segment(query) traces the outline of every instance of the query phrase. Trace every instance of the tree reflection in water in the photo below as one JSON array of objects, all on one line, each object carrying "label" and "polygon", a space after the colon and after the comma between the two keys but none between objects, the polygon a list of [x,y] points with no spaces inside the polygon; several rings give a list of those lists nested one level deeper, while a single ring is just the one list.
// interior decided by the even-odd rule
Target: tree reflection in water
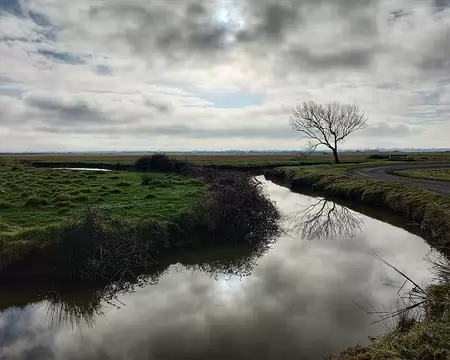
[{"label": "tree reflection in water", "polygon": [[310,240],[325,238],[332,239],[342,237],[350,238],[354,237],[361,232],[364,223],[361,216],[351,210],[332,201],[321,198],[311,198],[311,204],[302,207],[301,210],[287,215],[288,231],[294,233],[298,236]]},{"label": "tree reflection in water", "polygon": [[268,250],[273,239],[269,239],[258,244],[216,247],[198,249],[194,248],[171,258],[165,263],[152,268],[148,273],[132,277],[119,282],[107,283],[86,286],[86,284],[77,285],[73,284],[69,286],[55,283],[42,283],[26,287],[9,285],[0,285],[0,292],[3,296],[0,300],[0,314],[14,307],[24,308],[26,306],[35,304],[42,307],[49,325],[53,327],[69,324],[73,327],[84,327],[93,328],[98,315],[104,315],[113,308],[119,308],[127,305],[120,301],[121,295],[129,294],[140,288],[157,284],[162,276],[170,270],[181,271],[190,270],[203,272],[216,279],[221,275],[242,277],[250,275],[258,259]]}]

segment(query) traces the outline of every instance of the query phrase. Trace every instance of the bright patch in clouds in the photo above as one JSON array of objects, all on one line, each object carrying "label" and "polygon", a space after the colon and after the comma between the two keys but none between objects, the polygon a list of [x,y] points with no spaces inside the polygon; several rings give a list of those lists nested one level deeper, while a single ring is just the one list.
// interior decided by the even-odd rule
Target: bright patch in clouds
[{"label": "bright patch in clouds", "polygon": [[303,147],[299,137],[289,126],[290,110],[299,102],[308,100],[356,103],[368,114],[370,126],[364,131],[353,135],[344,145],[348,148],[384,147],[448,147],[450,130],[450,0],[263,0],[195,0],[177,1],[177,7],[168,1],[101,1],[5,0],[0,3],[0,151],[142,150],[239,149],[289,149]]}]

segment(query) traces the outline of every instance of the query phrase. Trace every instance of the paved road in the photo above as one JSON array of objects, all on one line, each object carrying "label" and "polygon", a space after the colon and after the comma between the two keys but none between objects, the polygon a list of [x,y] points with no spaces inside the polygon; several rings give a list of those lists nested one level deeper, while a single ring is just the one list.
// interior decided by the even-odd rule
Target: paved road
[{"label": "paved road", "polygon": [[422,188],[433,191],[442,195],[450,196],[450,182],[443,182],[431,180],[409,178],[393,175],[392,172],[396,170],[418,169],[429,168],[450,168],[450,164],[436,164],[418,165],[409,164],[407,165],[395,165],[375,167],[352,168],[348,171],[359,176],[371,178],[379,180],[399,182],[410,184]]}]

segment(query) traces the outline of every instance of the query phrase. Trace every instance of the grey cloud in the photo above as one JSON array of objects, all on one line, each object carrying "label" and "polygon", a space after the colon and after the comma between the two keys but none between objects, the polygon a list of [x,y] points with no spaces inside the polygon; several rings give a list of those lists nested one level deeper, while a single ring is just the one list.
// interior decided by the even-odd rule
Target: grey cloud
[{"label": "grey cloud", "polygon": [[381,123],[370,125],[366,129],[361,132],[361,136],[374,137],[392,137],[407,136],[414,132],[418,132],[420,130],[416,130],[404,124],[395,124],[391,125],[385,122]]},{"label": "grey cloud", "polygon": [[156,109],[158,112],[163,113],[168,113],[172,112],[173,108],[171,104],[167,104],[149,99],[146,99],[144,102],[145,105],[150,108]]},{"label": "grey cloud", "polygon": [[[83,123],[89,123],[94,124],[108,121],[108,118],[103,113],[86,102],[82,100],[72,100],[68,103],[65,103],[56,98],[52,98],[35,96],[25,96],[25,104],[29,106],[32,110],[36,110],[48,120],[62,123],[69,122],[76,126],[76,123],[82,122]],[[52,119],[48,119],[49,115]]]},{"label": "grey cloud", "polygon": [[287,58],[291,60],[292,68],[286,69],[289,71],[303,65],[310,69],[321,70],[333,68],[359,68],[368,66],[371,64],[373,57],[377,50],[373,48],[353,48],[337,52],[325,53],[321,54],[315,53],[309,49],[305,48],[295,48],[287,51]]},{"label": "grey cloud", "polygon": [[256,138],[279,139],[295,139],[299,136],[287,126],[246,126],[229,128],[225,126],[214,128],[206,128],[198,126],[178,123],[170,125],[162,125],[154,124],[150,121],[143,124],[128,124],[122,123],[114,125],[98,122],[84,123],[82,128],[76,122],[66,121],[56,126],[49,126],[35,125],[34,130],[45,133],[60,134],[68,133],[103,134],[115,135],[119,134],[135,136],[139,137],[158,136],[180,137],[192,139],[225,138],[238,138],[249,139]]},{"label": "grey cloud", "polygon": [[[339,17],[347,34],[342,34],[349,49],[356,47],[356,50],[334,49],[329,56],[324,55],[320,45],[312,43],[312,39],[301,39],[310,46],[306,52],[303,45],[290,46],[287,52],[293,55],[288,57],[294,66],[297,60],[313,65],[310,69],[318,69],[367,66],[378,49],[369,47],[365,50],[352,43],[354,37],[366,36],[375,38],[376,33],[375,20],[372,9],[377,0],[348,0],[334,1],[328,0],[312,1],[289,0],[281,2],[270,0],[262,1],[247,0],[243,2],[230,2],[231,6],[241,9],[237,13],[245,19],[242,23],[237,17],[228,23],[217,22],[217,5],[208,1],[197,0],[177,3],[176,8],[169,3],[157,2],[148,3],[136,2],[110,2],[96,3],[90,6],[86,21],[71,25],[73,31],[87,37],[91,36],[88,25],[101,27],[100,36],[115,46],[125,46],[151,63],[160,58],[166,60],[186,63],[190,60],[205,62],[211,57],[220,62],[225,62],[234,50],[244,51],[254,58],[269,53],[282,60],[284,56],[283,50],[287,38],[297,34],[301,37],[302,32],[314,21],[320,21],[320,15],[323,9],[328,9]],[[335,30],[330,27],[330,34]],[[324,27],[330,26],[324,22]]]},{"label": "grey cloud", "polygon": [[445,72],[450,73],[450,20],[445,31],[446,32],[436,34],[436,37],[426,44],[424,44],[423,52],[423,56],[419,64],[422,69],[426,71],[437,71],[440,73]]}]

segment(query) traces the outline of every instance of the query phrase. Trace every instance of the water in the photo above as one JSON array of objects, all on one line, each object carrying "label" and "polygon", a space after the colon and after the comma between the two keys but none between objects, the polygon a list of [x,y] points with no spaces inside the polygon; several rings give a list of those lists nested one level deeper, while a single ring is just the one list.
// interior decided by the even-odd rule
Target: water
[{"label": "water", "polygon": [[146,279],[147,285],[136,286],[133,293],[112,288],[72,290],[61,294],[46,283],[6,289],[0,287],[0,358],[15,359],[284,359],[320,359],[327,354],[357,343],[368,344],[368,336],[376,336],[384,331],[380,324],[370,325],[375,320],[358,307],[392,305],[398,297],[397,292],[404,279],[394,271],[368,254],[375,252],[406,273],[418,283],[427,283],[431,276],[423,259],[430,249],[423,239],[402,229],[360,214],[332,202],[297,194],[260,178],[265,183],[269,195],[284,213],[284,227],[286,231],[266,253],[251,253],[252,249],[210,250],[185,254]]},{"label": "water", "polygon": [[112,171],[112,170],[100,168],[81,168],[63,167],[61,168],[53,168],[53,170],[70,170],[87,171],[103,171],[108,172]]}]

